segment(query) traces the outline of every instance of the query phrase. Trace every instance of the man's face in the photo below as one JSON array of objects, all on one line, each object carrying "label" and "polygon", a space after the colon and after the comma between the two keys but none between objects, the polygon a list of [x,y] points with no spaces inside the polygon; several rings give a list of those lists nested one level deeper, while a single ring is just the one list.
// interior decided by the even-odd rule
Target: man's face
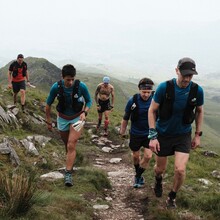
[{"label": "man's face", "polygon": [[17,62],[20,64],[22,64],[24,59],[25,58],[17,58]]},{"label": "man's face", "polygon": [[66,76],[62,79],[64,79],[64,85],[66,88],[70,88],[73,84],[74,80],[74,77],[70,76]]},{"label": "man's face", "polygon": [[110,83],[104,83],[104,87],[108,87],[108,84]]},{"label": "man's face", "polygon": [[177,82],[178,80],[178,86],[181,88],[186,88],[189,84],[193,77],[193,74],[186,75],[182,75],[178,68],[176,68],[176,72],[178,76]]},{"label": "man's face", "polygon": [[140,91],[140,95],[143,100],[147,101],[150,96],[151,96],[152,90],[138,90]]}]

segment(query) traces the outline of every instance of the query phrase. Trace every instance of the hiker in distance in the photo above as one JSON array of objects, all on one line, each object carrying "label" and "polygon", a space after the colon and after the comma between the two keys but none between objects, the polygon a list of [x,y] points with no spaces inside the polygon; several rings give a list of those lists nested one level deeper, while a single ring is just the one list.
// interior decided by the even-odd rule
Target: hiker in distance
[{"label": "hiker in distance", "polygon": [[[197,75],[195,60],[186,57],[179,60],[176,70],[177,77],[169,81],[161,83],[156,90],[149,110],[149,128],[150,149],[156,154],[155,177],[155,186],[154,190],[157,197],[161,197],[163,191],[162,180],[167,164],[167,156],[174,155],[174,168],[175,166],[173,184],[166,201],[167,208],[176,208],[176,195],[183,183],[185,178],[186,167],[189,157],[190,149],[196,149],[200,144],[200,138],[202,135],[203,109],[204,99],[203,89],[197,84],[192,82],[193,75]],[[191,135],[192,129],[191,125],[193,122],[195,118],[195,132],[192,139]],[[156,115],[159,108],[159,115],[156,121]]]},{"label": "hiker in distance", "polygon": [[[132,152],[133,158],[133,162],[136,174],[135,177],[134,188],[141,188],[144,184],[144,179],[142,175],[147,168],[149,164],[149,162],[152,157],[152,152],[149,148],[149,141],[148,137],[149,133],[148,118],[148,110],[151,103],[152,98],[153,86],[154,84],[152,80],[148,78],[144,78],[139,81],[138,87],[139,89],[139,93],[130,98],[125,108],[125,113],[121,122],[120,135],[124,136],[125,134],[129,119],[131,120],[130,139],[129,146]],[[141,159],[141,147],[145,148],[144,149],[143,154]]]},{"label": "hiker in distance", "polygon": [[[101,126],[103,114],[104,113],[105,120],[104,123],[104,135],[107,136],[108,134],[109,117],[109,113],[113,110],[114,106],[115,96],[114,92],[114,88],[110,83],[110,79],[107,75],[103,78],[103,82],[99,84],[98,85],[95,92],[95,100],[97,107],[98,117],[97,132]],[[111,102],[110,99],[110,95],[111,97]]]},{"label": "hiker in distance", "polygon": [[66,167],[64,181],[66,186],[73,186],[72,174],[73,166],[75,161],[76,155],[76,145],[79,138],[82,132],[82,128],[88,112],[92,104],[92,101],[86,84],[81,81],[75,79],[76,74],[76,70],[73,65],[69,64],[62,67],[62,80],[53,84],[46,102],[46,119],[47,125],[49,130],[52,130],[51,115],[51,106],[57,96],[58,101],[58,105],[56,107],[58,113],[57,116],[57,125],[61,138],[65,144],[66,150]]},{"label": "hiker in distance", "polygon": [[25,101],[26,97],[26,84],[25,80],[27,81],[27,85],[30,86],[29,77],[29,75],[27,69],[27,64],[28,63],[24,62],[24,57],[22,54],[18,54],[17,59],[16,61],[12,62],[10,66],[9,65],[8,76],[8,87],[9,89],[13,89],[13,97],[14,105],[16,105],[17,101],[17,97],[19,90],[22,98],[20,98],[22,110],[24,112]]}]

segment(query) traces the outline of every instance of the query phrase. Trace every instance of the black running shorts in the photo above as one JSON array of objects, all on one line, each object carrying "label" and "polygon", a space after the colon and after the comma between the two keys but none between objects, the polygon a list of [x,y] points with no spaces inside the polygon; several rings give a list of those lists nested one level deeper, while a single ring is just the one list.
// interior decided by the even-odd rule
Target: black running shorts
[{"label": "black running shorts", "polygon": [[157,155],[158,156],[167,156],[174,155],[176,151],[177,152],[189,153],[191,148],[191,133],[186,133],[188,134],[185,134],[177,136],[166,136],[158,135],[158,140],[160,144],[160,150]]},{"label": "black running shorts", "polygon": [[12,81],[13,92],[16,93],[18,93],[21,89],[26,90],[26,87],[25,80],[18,82],[14,82]]},{"label": "black running shorts", "polygon": [[130,134],[130,139],[129,146],[132,151],[139,151],[142,146],[145,148],[149,148],[149,140],[147,135],[145,136],[138,136]]},{"label": "black running shorts", "polygon": [[99,111],[98,109],[98,113],[103,113],[103,112],[111,110],[110,99],[103,101],[99,99],[98,102],[98,103],[100,106],[101,107]]}]

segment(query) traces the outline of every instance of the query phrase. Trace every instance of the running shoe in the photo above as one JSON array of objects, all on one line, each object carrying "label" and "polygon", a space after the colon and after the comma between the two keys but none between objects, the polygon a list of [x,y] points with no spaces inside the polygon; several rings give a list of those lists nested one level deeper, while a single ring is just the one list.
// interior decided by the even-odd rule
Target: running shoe
[{"label": "running shoe", "polygon": [[139,188],[143,187],[144,183],[144,178],[142,177],[135,177],[135,182],[133,186],[135,188]]},{"label": "running shoe", "polygon": [[73,186],[72,175],[71,173],[67,172],[66,171],[64,179],[65,185],[66,186],[70,187]]},{"label": "running shoe", "polygon": [[169,196],[166,201],[166,207],[169,209],[174,209],[178,206],[176,206],[176,202],[175,199],[171,199]]},{"label": "running shoe", "polygon": [[143,186],[145,182],[144,179],[145,178],[141,176],[139,179],[139,185]]}]

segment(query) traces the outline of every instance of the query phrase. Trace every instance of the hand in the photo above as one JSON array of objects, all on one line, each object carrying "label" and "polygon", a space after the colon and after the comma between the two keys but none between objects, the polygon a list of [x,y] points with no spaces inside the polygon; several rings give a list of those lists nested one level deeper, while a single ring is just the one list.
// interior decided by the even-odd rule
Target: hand
[{"label": "hand", "polygon": [[156,139],[152,139],[151,141],[150,139],[149,146],[149,147],[151,151],[156,153],[157,155],[160,150],[160,145],[158,140]]},{"label": "hand", "polygon": [[85,111],[84,113],[83,111],[80,115],[80,119],[81,121],[85,121],[86,117]]},{"label": "hand", "polygon": [[31,85],[29,81],[27,81],[27,86],[30,86]]},{"label": "hand", "polygon": [[12,84],[8,84],[8,88],[11,89],[12,89]]},{"label": "hand", "polygon": [[128,138],[128,135],[119,133],[119,136],[123,139]]},{"label": "hand", "polygon": [[114,109],[114,105],[110,105],[110,110],[113,111]]},{"label": "hand", "polygon": [[97,105],[97,110],[100,110],[101,108],[101,106],[99,105]]},{"label": "hand", "polygon": [[47,123],[47,127],[49,131],[52,131],[52,123]]},{"label": "hand", "polygon": [[200,144],[200,136],[196,135],[192,140],[191,144],[191,148],[194,149],[196,149]]}]

